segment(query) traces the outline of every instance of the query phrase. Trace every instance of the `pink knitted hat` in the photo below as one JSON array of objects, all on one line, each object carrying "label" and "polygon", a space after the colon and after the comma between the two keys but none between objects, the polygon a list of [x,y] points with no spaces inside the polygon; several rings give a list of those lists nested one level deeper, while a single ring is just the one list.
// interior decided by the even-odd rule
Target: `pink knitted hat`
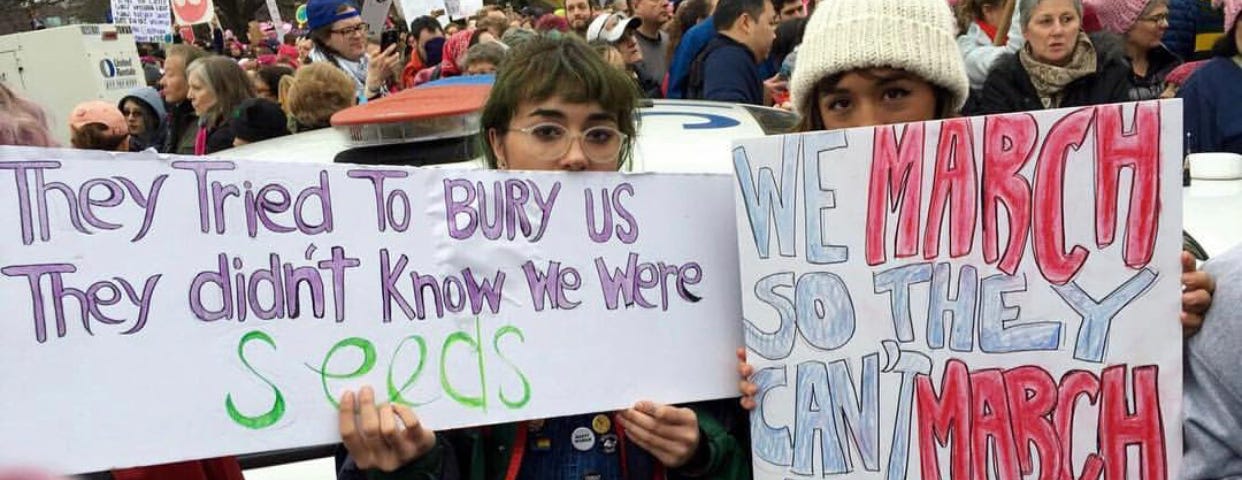
[{"label": "pink knitted hat", "polygon": [[1089,4],[1096,13],[1101,27],[1106,31],[1118,34],[1124,34],[1132,28],[1152,0],[1087,0],[1083,2]]},{"label": "pink knitted hat", "polygon": [[1225,21],[1224,30],[1227,31],[1234,26],[1239,16],[1239,13],[1242,12],[1242,0],[1213,0],[1213,5],[1217,8],[1223,8]]}]

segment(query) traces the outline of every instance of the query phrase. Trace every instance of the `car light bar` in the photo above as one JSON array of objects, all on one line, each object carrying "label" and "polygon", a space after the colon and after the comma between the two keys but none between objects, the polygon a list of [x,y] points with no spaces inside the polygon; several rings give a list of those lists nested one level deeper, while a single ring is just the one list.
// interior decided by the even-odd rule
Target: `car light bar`
[{"label": "car light bar", "polygon": [[476,135],[480,130],[481,112],[472,112],[464,114],[399,122],[353,125],[336,127],[346,132],[352,147],[361,147],[408,143]]}]

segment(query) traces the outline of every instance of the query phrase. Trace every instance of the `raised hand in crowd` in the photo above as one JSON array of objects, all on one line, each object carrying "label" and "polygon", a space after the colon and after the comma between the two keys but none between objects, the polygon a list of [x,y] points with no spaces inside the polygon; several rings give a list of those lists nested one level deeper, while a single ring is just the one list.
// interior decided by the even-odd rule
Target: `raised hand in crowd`
[{"label": "raised hand in crowd", "polygon": [[388,82],[397,80],[399,70],[401,66],[401,57],[397,44],[393,44],[377,55],[368,55],[366,90],[368,97],[378,95],[380,91]]}]

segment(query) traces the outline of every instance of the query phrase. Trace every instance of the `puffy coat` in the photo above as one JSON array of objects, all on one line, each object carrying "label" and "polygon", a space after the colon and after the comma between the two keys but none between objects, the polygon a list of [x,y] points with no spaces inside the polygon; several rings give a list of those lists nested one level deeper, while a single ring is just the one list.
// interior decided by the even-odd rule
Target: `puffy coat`
[{"label": "puffy coat", "polygon": [[[1070,83],[1064,88],[1059,108],[1095,105],[1125,102],[1129,100],[1131,69],[1125,58],[1121,42],[1116,36],[1104,34],[1093,34],[1091,40],[1097,51],[1097,71]],[[1041,110],[1045,108],[1027,72],[1016,54],[1007,54],[999,60],[978,95],[977,101],[970,102],[970,109],[963,113],[970,115],[994,114]]]}]

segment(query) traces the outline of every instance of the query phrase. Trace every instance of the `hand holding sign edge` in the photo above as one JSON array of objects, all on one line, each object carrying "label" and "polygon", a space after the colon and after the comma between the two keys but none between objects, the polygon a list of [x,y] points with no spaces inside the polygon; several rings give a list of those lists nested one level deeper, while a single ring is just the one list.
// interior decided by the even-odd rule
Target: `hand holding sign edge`
[{"label": "hand holding sign edge", "polygon": [[358,393],[346,392],[342,397],[339,410],[339,429],[343,442],[360,469],[376,469],[386,472],[392,472],[418,459],[432,450],[436,444],[436,435],[431,429],[425,428],[412,410],[405,406],[387,403],[377,406],[374,401],[374,391],[369,387],[364,387]]}]

